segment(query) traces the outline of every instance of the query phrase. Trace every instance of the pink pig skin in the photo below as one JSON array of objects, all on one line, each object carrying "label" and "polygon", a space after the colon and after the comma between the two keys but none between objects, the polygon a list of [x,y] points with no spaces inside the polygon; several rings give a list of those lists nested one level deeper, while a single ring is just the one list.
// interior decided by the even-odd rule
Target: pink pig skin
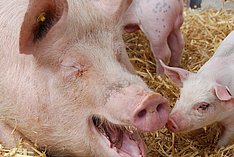
[{"label": "pink pig skin", "polygon": [[168,119],[168,101],[161,95],[150,90],[141,78],[137,76],[128,58],[122,38],[123,29],[122,15],[130,5],[129,1],[121,0],[50,0],[13,0],[9,1],[1,0],[0,5],[0,42],[0,113],[1,117],[0,126],[0,142],[5,146],[14,147],[21,138],[34,143],[41,148],[46,148],[47,152],[53,156],[114,157],[146,157],[146,152],[143,141],[138,135],[138,131],[156,131],[165,125]]},{"label": "pink pig skin", "polygon": [[172,110],[169,120],[167,124],[168,129],[174,132],[181,132],[193,130],[197,129],[216,122],[219,122],[224,128],[223,132],[218,143],[218,147],[224,146],[234,139],[234,121],[233,123],[234,115],[234,48],[234,30],[226,37],[210,60],[203,65],[197,73],[193,73],[179,68],[169,67],[162,63],[165,69],[165,72],[173,82],[177,84],[181,88],[180,93],[180,97],[176,103],[175,107]]},{"label": "pink pig skin", "polygon": [[180,28],[183,23],[183,0],[167,0],[163,1],[159,0],[135,0],[131,5],[128,10],[124,18],[126,25],[125,30],[128,32],[132,32],[136,30],[138,25],[142,31],[143,31],[150,43],[152,51],[155,57],[157,64],[157,73],[162,75],[163,69],[159,61],[160,58],[163,62],[172,66],[179,66],[180,64],[182,50],[184,46],[184,42],[182,36]]}]

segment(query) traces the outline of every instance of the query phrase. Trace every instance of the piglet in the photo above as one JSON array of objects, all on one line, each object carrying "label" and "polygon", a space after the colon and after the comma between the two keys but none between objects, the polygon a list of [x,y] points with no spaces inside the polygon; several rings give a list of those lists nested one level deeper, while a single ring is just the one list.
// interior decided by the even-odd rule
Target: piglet
[{"label": "piglet", "polygon": [[125,29],[127,32],[131,32],[135,31],[139,27],[144,33],[149,41],[154,55],[157,63],[157,74],[163,74],[163,69],[159,63],[159,59],[172,66],[179,66],[180,64],[181,55],[184,44],[182,34],[180,28],[183,23],[183,0],[167,0],[163,1],[159,0],[134,0],[131,5],[128,9],[124,17],[126,25]]},{"label": "piglet", "polygon": [[233,98],[234,92],[234,31],[232,31],[221,44],[211,59],[203,65],[197,73],[193,73],[183,69],[172,67],[168,67],[161,61],[167,75],[174,83],[180,87],[180,96],[171,112],[169,120],[167,124],[168,129],[174,132],[182,132],[194,130],[216,122],[219,122],[224,128],[223,132],[218,143],[218,147],[224,146],[228,144],[234,137],[234,96]]}]

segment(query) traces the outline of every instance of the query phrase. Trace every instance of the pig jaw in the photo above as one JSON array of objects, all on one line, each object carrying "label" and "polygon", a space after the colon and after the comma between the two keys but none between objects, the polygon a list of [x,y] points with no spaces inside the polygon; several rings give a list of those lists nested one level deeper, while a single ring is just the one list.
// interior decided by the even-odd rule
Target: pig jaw
[{"label": "pig jaw", "polygon": [[113,156],[119,157],[120,156],[132,157],[145,156],[145,152],[144,143],[142,139],[138,136],[138,130],[147,131],[156,131],[164,126],[168,118],[168,110],[169,106],[167,100],[160,95],[161,94],[154,93],[148,90],[146,91],[141,87],[133,85],[129,86],[131,87],[127,87],[118,92],[113,92],[107,102],[105,106],[105,111],[103,110],[99,113],[103,113],[101,116],[99,115],[92,116],[91,120],[90,120],[92,131],[95,134],[104,150],[108,152]]},{"label": "pig jaw", "polygon": [[143,141],[140,137],[137,131],[134,127],[130,127],[118,125],[112,123],[106,120],[103,120],[105,122],[100,122],[103,121],[99,118],[96,117],[98,116],[93,116],[91,122],[90,121],[91,126],[91,130],[98,142],[100,143],[101,147],[105,153],[100,155],[95,154],[95,156],[103,156],[110,157],[108,156],[119,157],[123,157],[121,156],[128,157],[146,157],[145,146]]}]

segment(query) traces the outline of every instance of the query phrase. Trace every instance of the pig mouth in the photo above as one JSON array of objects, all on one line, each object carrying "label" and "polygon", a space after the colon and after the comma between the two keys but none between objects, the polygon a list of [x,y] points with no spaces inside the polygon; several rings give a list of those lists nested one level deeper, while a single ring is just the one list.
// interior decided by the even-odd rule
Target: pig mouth
[{"label": "pig mouth", "polygon": [[114,151],[116,155],[114,156],[119,157],[146,157],[145,152],[145,146],[143,141],[140,137],[136,128],[130,126],[126,126],[114,124],[105,119],[101,118],[97,116],[93,116],[92,119],[93,124],[95,129],[101,137],[101,140],[104,140],[108,147]]}]

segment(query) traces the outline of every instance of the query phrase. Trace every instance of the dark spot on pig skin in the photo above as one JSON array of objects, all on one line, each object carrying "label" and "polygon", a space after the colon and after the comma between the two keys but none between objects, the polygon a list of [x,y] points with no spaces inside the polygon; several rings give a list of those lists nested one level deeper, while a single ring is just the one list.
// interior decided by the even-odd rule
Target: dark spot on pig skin
[{"label": "dark spot on pig skin", "polygon": [[168,10],[165,8],[170,8],[170,5],[164,2],[165,3],[161,3],[160,2],[156,3],[156,4],[153,10],[151,10],[155,13],[161,12],[166,13]]},{"label": "dark spot on pig skin", "polygon": [[164,2],[163,4],[163,8],[165,8],[168,4]]},{"label": "dark spot on pig skin", "polygon": [[160,7],[158,6],[162,4],[159,2],[157,4],[156,2],[155,8],[156,8]]},{"label": "dark spot on pig skin", "polygon": [[166,21],[164,20],[166,19],[162,19],[162,22]]},{"label": "dark spot on pig skin", "polygon": [[165,24],[164,26],[163,24],[163,28],[166,28]]},{"label": "dark spot on pig skin", "polygon": [[159,30],[155,30],[156,35],[157,34],[160,34],[160,31]]},{"label": "dark spot on pig skin", "polygon": [[156,9],[153,9],[154,14],[155,13],[158,13]]}]

